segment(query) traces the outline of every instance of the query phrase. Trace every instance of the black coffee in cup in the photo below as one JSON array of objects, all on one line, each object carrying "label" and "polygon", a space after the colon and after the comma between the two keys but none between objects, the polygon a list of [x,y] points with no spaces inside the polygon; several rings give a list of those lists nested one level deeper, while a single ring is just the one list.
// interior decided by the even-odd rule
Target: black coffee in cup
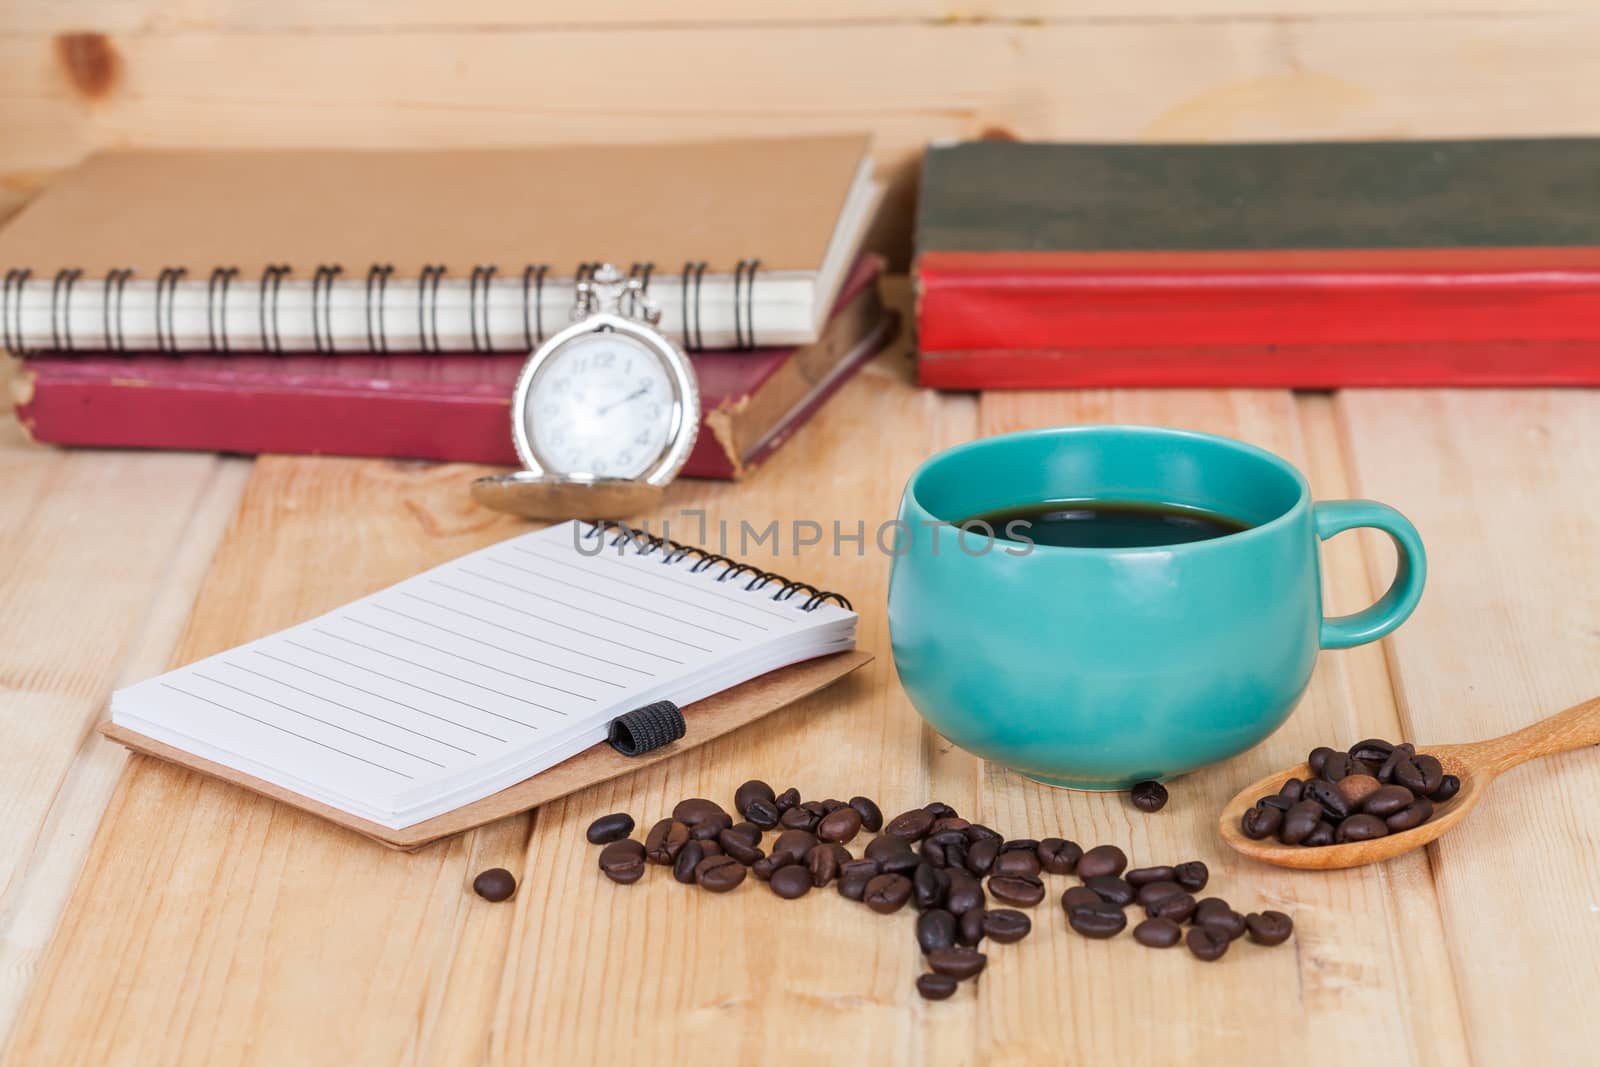
[{"label": "black coffee in cup", "polygon": [[1051,501],[1019,505],[974,515],[958,525],[985,522],[997,538],[1045,546],[1092,548],[1123,548],[1163,546],[1208,540],[1247,530],[1250,524],[1213,511],[1158,502],[1089,499]]}]

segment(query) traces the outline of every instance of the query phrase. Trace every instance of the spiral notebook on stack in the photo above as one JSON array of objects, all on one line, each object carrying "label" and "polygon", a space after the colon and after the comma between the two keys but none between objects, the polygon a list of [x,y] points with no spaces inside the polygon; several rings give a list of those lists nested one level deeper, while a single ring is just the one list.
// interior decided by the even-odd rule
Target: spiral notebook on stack
[{"label": "spiral notebook on stack", "polygon": [[[296,626],[115,692],[105,734],[128,746],[240,784],[350,827],[393,847],[411,848],[544,802],[703,742],[828,684],[872,658],[855,650],[856,614],[843,596],[708,552],[618,527],[568,522],[482,549]],[[649,735],[670,743],[653,749],[636,741]]]}]

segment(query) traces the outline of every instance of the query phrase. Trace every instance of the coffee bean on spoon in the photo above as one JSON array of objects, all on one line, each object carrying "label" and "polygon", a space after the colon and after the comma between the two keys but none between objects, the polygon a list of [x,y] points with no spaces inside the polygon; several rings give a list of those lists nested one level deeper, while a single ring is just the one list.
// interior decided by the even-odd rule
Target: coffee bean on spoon
[{"label": "coffee bean on spoon", "polygon": [[1382,787],[1377,778],[1367,774],[1354,774],[1341,779],[1335,787],[1351,811],[1358,810],[1367,797]]},{"label": "coffee bean on spoon", "polygon": [[1435,804],[1441,804],[1451,799],[1459,792],[1461,784],[1458,776],[1451,774],[1447,774],[1442,777],[1439,787],[1428,798]]},{"label": "coffee bean on spoon", "polygon": [[1419,826],[1430,819],[1434,812],[1434,805],[1428,797],[1417,797],[1412,804],[1386,817],[1384,821],[1389,833],[1403,832]]},{"label": "coffee bean on spoon", "polygon": [[1388,828],[1384,820],[1370,814],[1355,814],[1339,822],[1335,836],[1335,843],[1358,842],[1382,837],[1388,835]]},{"label": "coffee bean on spoon", "polygon": [[1364,740],[1348,748],[1348,755],[1353,759],[1365,762],[1376,762],[1381,764],[1393,753],[1395,746],[1390,742],[1380,739],[1373,738]]},{"label": "coffee bean on spoon", "polygon": [[1337,786],[1324,781],[1316,780],[1306,783],[1303,802],[1314,801],[1320,806],[1324,815],[1335,822],[1343,819],[1351,813],[1351,806]]},{"label": "coffee bean on spoon", "polygon": [[1277,795],[1291,804],[1297,802],[1303,798],[1304,780],[1297,778],[1290,778],[1284,782]]},{"label": "coffee bean on spoon", "polygon": [[1312,832],[1302,843],[1307,847],[1321,847],[1335,843],[1336,832],[1334,825],[1324,818],[1317,825]]},{"label": "coffee bean on spoon", "polygon": [[[1083,853],[1081,848],[1074,842],[1059,838],[1046,838],[1040,840],[1036,850],[1043,871],[1053,874],[1074,874]],[[971,853],[969,849],[969,862]]]},{"label": "coffee bean on spoon", "polygon": [[1371,794],[1362,804],[1361,811],[1366,814],[1384,818],[1412,804],[1415,800],[1415,795],[1407,788],[1398,784],[1385,786]]},{"label": "coffee bean on spoon", "polygon": [[1329,783],[1335,783],[1344,777],[1352,773],[1365,773],[1365,768],[1355,762],[1345,753],[1334,752],[1325,759],[1319,773],[1320,780]]},{"label": "coffee bean on spoon", "polygon": [[1120,875],[1127,866],[1127,857],[1120,848],[1112,845],[1100,845],[1092,848],[1085,852],[1077,865],[1077,873],[1080,878],[1086,879],[1103,875]]},{"label": "coffee bean on spoon", "polygon": [[1264,840],[1279,832],[1283,825],[1284,813],[1280,808],[1259,802],[1255,807],[1245,812],[1241,819],[1241,829],[1245,837],[1254,840]]},{"label": "coffee bean on spoon", "polygon": [[926,1000],[937,1001],[946,999],[953,995],[958,987],[958,980],[951,976],[935,973],[928,973],[919,976],[916,981],[916,986],[920,995]]},{"label": "coffee bean on spoon", "polygon": [[1319,746],[1311,751],[1308,757],[1309,768],[1314,775],[1320,775],[1328,757],[1335,755],[1335,750],[1325,746]]},{"label": "coffee bean on spoon", "polygon": [[1278,831],[1278,839],[1286,845],[1295,845],[1303,843],[1312,833],[1322,819],[1324,814],[1322,805],[1312,798],[1294,804],[1285,815]]},{"label": "coffee bean on spoon", "polygon": [[1159,782],[1153,780],[1136,783],[1130,792],[1131,801],[1136,808],[1147,813],[1153,813],[1162,809],[1168,801],[1169,795],[1167,789]]},{"label": "coffee bean on spoon", "polygon": [[1182,929],[1177,922],[1164,918],[1147,918],[1133,929],[1133,936],[1139,943],[1148,947],[1164,948],[1176,945],[1183,937]]},{"label": "coffee bean on spoon", "polygon": [[1246,916],[1246,925],[1250,939],[1255,942],[1270,946],[1281,944],[1291,936],[1294,928],[1292,918],[1281,912],[1268,910],[1260,913],[1253,913]]},{"label": "coffee bean on spoon", "polygon": [[626,813],[614,813],[599,817],[592,822],[586,832],[586,839],[593,844],[605,844],[627,838],[636,826],[632,816]]}]

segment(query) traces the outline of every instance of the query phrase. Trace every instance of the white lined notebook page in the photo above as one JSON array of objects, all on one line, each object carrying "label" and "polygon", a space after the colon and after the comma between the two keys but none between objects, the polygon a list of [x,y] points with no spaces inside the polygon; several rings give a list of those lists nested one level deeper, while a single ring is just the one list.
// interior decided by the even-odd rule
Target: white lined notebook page
[{"label": "white lined notebook page", "polygon": [[803,611],[806,593],[775,601],[776,584],[748,591],[748,577],[718,582],[724,563],[694,572],[694,554],[668,563],[660,550],[646,554],[582,524],[565,523],[477,551],[307,622],[116,692],[111,717],[117,724],[391,828],[403,828],[498,791],[603,740],[612,718],[662,698],[684,705],[787,664],[854,647],[855,614],[829,601]]}]

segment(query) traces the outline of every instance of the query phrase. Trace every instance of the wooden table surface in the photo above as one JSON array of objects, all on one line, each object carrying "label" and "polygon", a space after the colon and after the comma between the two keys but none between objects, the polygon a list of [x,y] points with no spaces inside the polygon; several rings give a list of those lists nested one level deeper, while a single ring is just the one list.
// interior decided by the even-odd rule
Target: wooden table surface
[{"label": "wooden table surface", "polygon": [[[8,419],[0,430],[0,714],[6,753],[0,784],[0,1032],[12,1064],[404,1064],[835,1061],[870,1063],[1287,1063],[1480,1064],[1592,1062],[1600,1032],[1600,751],[1576,752],[1510,773],[1460,830],[1430,849],[1374,869],[1315,874],[1267,869],[1222,853],[1213,814],[1237,787],[1323,743],[1377,735],[1444,743],[1496,735],[1600,692],[1600,400],[1596,392],[1118,392],[941,395],[914,389],[904,344],[853,380],[768,466],[742,485],[684,482],[672,488],[667,509],[703,507],[714,520],[880,522],[892,518],[905,476],[931,451],[984,434],[1062,423],[1129,421],[1192,427],[1255,441],[1302,465],[1320,498],[1374,496],[1408,513],[1429,545],[1430,582],[1418,613],[1388,641],[1323,656],[1300,710],[1257,750],[1177,781],[1165,811],[1140,815],[1122,797],[1052,791],[952,748],[922,724],[894,679],[883,609],[888,559],[812,551],[781,566],[849,594],[861,610],[859,641],[880,658],[857,677],[759,724],[637,774],[407,856],[246,793],[117,749],[92,733],[113,688],[292,623],[523,528],[471,505],[468,467],[332,459],[66,452],[29,445]],[[1068,880],[1055,879],[1026,942],[992,948],[989,970],[947,1003],[920,1002],[910,913],[882,919],[827,892],[784,903],[753,881],[726,898],[687,889],[660,872],[629,888],[602,879],[582,830],[598,813],[627,809],[646,827],[688,794],[724,799],[751,775],[817,798],[869,793],[890,813],[937,798],[1010,834],[1118,844],[1141,862],[1207,861],[1215,892],[1242,909],[1279,908],[1296,916],[1295,942],[1272,951],[1242,942],[1219,964],[1071,934],[1055,901]],[[1393,565],[1387,543],[1358,534],[1324,546],[1327,608],[1342,613],[1369,604]],[[523,879],[514,901],[490,906],[467,889],[475,872],[497,864]]]}]

